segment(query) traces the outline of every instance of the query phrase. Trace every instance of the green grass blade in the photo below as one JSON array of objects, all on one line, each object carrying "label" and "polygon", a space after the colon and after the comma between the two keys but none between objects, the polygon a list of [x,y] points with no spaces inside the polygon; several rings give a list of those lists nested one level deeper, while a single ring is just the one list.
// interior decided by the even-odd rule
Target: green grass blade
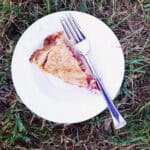
[{"label": "green grass blade", "polygon": [[49,14],[51,11],[51,0],[46,0],[47,13]]}]

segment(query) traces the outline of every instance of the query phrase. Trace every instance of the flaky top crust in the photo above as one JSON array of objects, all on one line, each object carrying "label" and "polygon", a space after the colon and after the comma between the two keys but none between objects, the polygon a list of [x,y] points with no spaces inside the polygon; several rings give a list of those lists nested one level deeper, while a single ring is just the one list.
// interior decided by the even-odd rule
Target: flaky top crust
[{"label": "flaky top crust", "polygon": [[63,80],[68,83],[82,87],[87,87],[88,85],[87,80],[87,76],[84,71],[80,68],[78,60],[74,57],[72,52],[69,48],[74,49],[73,45],[67,40],[65,38],[63,32],[58,32],[58,33],[48,36],[44,41],[43,48],[41,49],[36,50],[31,56],[29,60],[30,60],[30,62],[36,65],[42,70],[55,76]]}]

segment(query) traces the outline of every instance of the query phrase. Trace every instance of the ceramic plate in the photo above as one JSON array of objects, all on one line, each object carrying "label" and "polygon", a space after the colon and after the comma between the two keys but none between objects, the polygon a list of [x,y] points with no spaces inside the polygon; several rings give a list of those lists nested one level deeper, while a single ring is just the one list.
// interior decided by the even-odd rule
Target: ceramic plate
[{"label": "ceramic plate", "polygon": [[118,92],[120,88],[123,79],[124,71],[124,58],[122,50],[119,42],[117,38],[110,28],[98,19],[88,14],[83,13],[74,11],[62,11],[64,12],[59,12],[48,15],[40,19],[31,25],[23,34],[19,40],[16,46],[13,57],[12,62],[12,76],[14,85],[18,94],[24,103],[30,110],[38,115],[43,118],[53,122],[62,123],[75,123],[84,121],[93,117],[97,115],[102,112],[106,108],[106,104],[104,99],[102,95],[97,95],[92,93],[85,89],[70,85],[65,83],[59,79],[43,72],[35,66],[28,61],[32,53],[37,49],[42,47],[43,41],[45,37],[58,31],[62,31],[63,29],[60,23],[60,17],[65,15],[65,13],[71,13],[76,19],[84,32],[90,43],[91,47],[90,53],[90,57],[94,64],[108,92],[112,99],[114,99]]}]

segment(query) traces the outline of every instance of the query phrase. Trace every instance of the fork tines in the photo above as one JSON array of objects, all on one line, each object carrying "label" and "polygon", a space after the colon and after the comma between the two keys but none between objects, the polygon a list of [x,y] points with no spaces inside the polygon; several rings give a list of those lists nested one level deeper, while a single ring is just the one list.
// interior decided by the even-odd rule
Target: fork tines
[{"label": "fork tines", "polygon": [[74,43],[78,43],[83,40],[85,39],[85,37],[81,30],[80,26],[79,25],[73,16],[69,13],[69,14],[66,15],[60,19],[61,23],[68,38],[74,41]]}]

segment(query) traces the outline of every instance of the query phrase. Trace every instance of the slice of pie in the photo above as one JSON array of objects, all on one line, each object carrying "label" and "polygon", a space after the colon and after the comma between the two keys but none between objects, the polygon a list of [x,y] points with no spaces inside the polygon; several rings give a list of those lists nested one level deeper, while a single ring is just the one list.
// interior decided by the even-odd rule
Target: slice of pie
[{"label": "slice of pie", "polygon": [[36,64],[40,69],[57,77],[70,84],[76,85],[80,87],[85,87],[94,92],[98,93],[99,89],[94,78],[93,77],[87,65],[84,61],[82,57],[78,54],[72,42],[65,38],[64,34],[63,32],[59,32],[54,34],[47,37],[44,41],[43,48],[37,50],[31,55],[30,59],[29,59],[31,63]]}]

